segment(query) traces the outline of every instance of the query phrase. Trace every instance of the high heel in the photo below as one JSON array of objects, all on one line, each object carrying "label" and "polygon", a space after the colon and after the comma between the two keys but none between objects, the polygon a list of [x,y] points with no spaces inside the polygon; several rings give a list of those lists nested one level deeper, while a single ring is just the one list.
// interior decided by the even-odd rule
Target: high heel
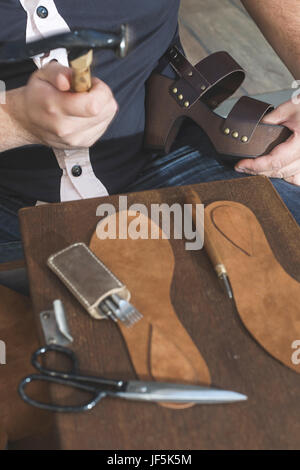
[{"label": "high heel", "polygon": [[153,74],[148,81],[146,105],[146,115],[145,146],[156,149],[161,149],[168,153],[185,118],[190,118],[205,131],[215,148],[220,154],[234,156],[240,158],[254,158],[268,153],[276,146],[287,139],[291,135],[291,131],[283,126],[265,124],[261,122],[264,116],[273,109],[273,105],[245,96],[240,98],[234,106],[226,119],[219,116],[213,110],[236,91],[242,83],[245,77],[245,72],[227,52],[217,52],[207,57],[193,67],[180,51],[174,46],[166,53],[171,65],[180,77],[175,81],[159,74]]}]

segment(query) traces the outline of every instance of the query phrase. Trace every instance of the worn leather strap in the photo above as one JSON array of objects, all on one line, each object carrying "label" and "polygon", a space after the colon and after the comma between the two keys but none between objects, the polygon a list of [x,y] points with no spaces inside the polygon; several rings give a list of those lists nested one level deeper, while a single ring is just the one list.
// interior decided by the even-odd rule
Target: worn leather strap
[{"label": "worn leather strap", "polygon": [[268,112],[274,109],[273,105],[245,96],[244,96],[239,99],[230,112],[224,123],[223,132],[226,133],[234,139],[241,138],[244,143],[249,143],[257,127],[267,112]]},{"label": "worn leather strap", "polygon": [[[212,54],[193,66],[180,51],[175,45],[167,51],[167,56],[172,66],[180,78],[171,84],[169,91],[170,93],[180,106],[187,108],[191,107],[199,98],[203,98],[206,94],[205,100],[213,109],[233,94],[242,83],[245,77],[245,72],[239,64],[226,52],[217,52]],[[213,99],[209,92],[213,90]]]}]

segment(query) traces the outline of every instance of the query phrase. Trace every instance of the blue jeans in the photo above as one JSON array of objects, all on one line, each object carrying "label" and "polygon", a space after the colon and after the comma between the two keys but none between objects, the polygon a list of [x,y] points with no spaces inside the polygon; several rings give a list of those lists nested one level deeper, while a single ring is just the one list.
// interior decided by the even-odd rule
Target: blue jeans
[{"label": "blue jeans", "polygon": [[[191,123],[190,125],[184,127],[176,141],[175,148],[170,154],[163,156],[153,156],[138,177],[135,182],[126,188],[126,192],[139,191],[173,186],[177,186],[215,181],[249,177],[249,175],[238,173],[234,170],[234,165],[238,160],[225,157],[223,158],[217,153],[204,132]],[[291,184],[281,179],[271,178],[272,184],[278,192],[300,226],[300,187]]]},{"label": "blue jeans", "polygon": [[[239,178],[247,176],[234,171],[232,162],[228,164],[228,158],[222,161],[206,136],[199,128],[193,125],[186,125],[175,142],[173,151],[169,154],[164,156],[150,155],[148,163],[133,184],[124,189],[124,193],[172,186],[177,186],[221,180]],[[22,258],[23,252],[17,214],[19,209],[30,204],[19,199],[5,197],[0,195],[0,263]],[[273,184],[300,226],[300,188],[278,179],[272,179]]]},{"label": "blue jeans", "polygon": [[21,259],[24,257],[20,231],[18,217],[18,210],[31,204],[28,203],[17,197],[11,197],[0,193],[0,263],[3,263]]}]

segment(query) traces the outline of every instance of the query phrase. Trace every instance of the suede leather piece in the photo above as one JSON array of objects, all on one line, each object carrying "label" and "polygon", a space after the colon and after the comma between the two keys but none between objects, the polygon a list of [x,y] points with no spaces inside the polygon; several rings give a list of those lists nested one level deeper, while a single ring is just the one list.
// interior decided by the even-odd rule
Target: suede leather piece
[{"label": "suede leather piece", "polygon": [[[29,299],[0,285],[0,339],[6,343],[6,365],[0,365],[0,449],[5,448],[7,441],[17,441],[38,433],[47,429],[50,424],[50,415],[46,412],[30,406],[24,403],[19,396],[17,389],[20,382],[23,377],[34,372],[33,368],[30,364],[31,354],[38,348],[38,344],[31,306]],[[32,396],[36,399],[45,399],[46,390],[44,384],[39,384],[32,389]]]},{"label": "suede leather piece", "polygon": [[269,245],[265,235],[254,213],[244,205],[234,202],[220,201],[208,205],[206,209],[206,232],[217,248],[227,269],[232,288],[237,309],[242,320],[247,329],[264,349],[283,364],[299,373],[299,366],[292,363],[292,343],[300,338],[300,283],[288,275],[276,259]]},{"label": "suede leather piece", "polygon": [[[107,267],[112,270],[127,287],[131,293],[131,302],[143,315],[143,319],[131,328],[127,328],[118,323],[127,346],[135,370],[140,379],[209,385],[211,381],[210,374],[206,363],[198,349],[180,321],[173,307],[170,297],[170,291],[175,263],[174,255],[169,241],[161,238],[163,232],[159,229],[159,239],[129,239],[100,240],[95,232],[90,243],[90,248]],[[140,213],[140,220],[150,229],[150,219]],[[185,408],[192,405],[163,404],[171,408]],[[107,224],[113,215],[101,220],[102,224]],[[128,226],[133,219],[128,212]]]}]

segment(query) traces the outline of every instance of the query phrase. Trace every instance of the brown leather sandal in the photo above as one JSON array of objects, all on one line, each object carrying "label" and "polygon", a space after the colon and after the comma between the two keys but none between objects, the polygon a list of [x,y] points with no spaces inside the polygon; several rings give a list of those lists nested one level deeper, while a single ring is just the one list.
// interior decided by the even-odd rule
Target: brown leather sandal
[{"label": "brown leather sandal", "polygon": [[167,57],[179,77],[176,81],[156,73],[150,77],[147,88],[145,143],[146,147],[161,149],[168,153],[185,118],[190,118],[206,132],[218,153],[243,158],[254,158],[268,153],[276,146],[284,141],[291,135],[291,131],[283,126],[262,124],[261,121],[266,114],[275,108],[270,104],[245,96],[239,99],[225,120],[212,111],[236,91],[245,78],[245,72],[233,58],[226,52],[217,52],[207,57],[193,67],[176,46],[172,46],[167,52]]}]

